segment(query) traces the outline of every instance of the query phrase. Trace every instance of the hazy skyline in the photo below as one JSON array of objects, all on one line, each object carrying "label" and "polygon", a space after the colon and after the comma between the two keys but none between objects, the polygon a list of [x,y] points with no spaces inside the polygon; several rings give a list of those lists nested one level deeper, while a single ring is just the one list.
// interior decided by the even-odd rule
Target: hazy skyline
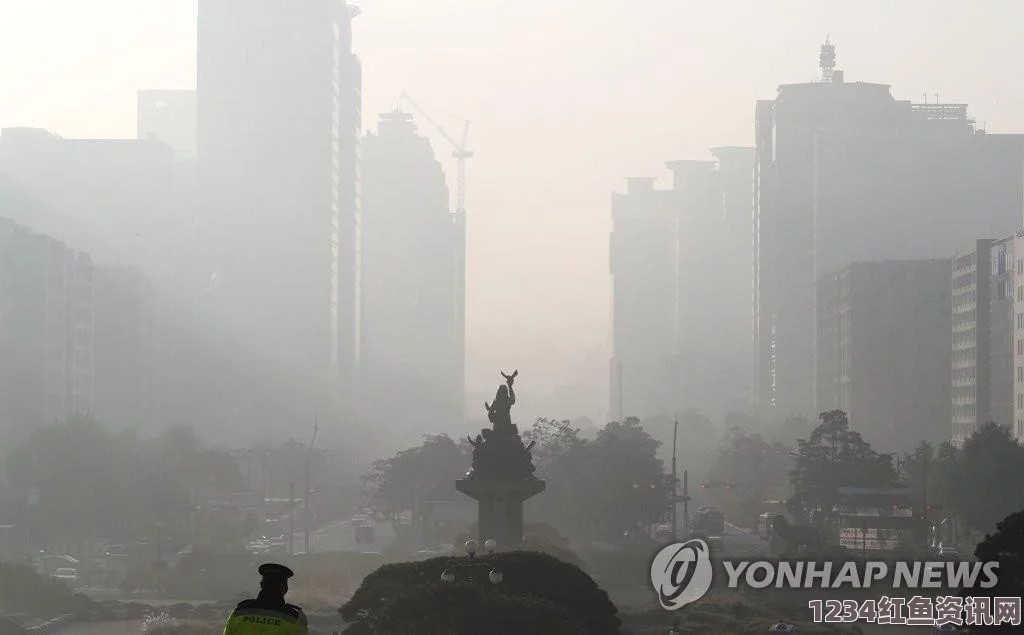
[{"label": "hazy skyline", "polygon": [[[890,83],[896,99],[966,102],[979,123],[997,132],[1024,132],[1024,99],[1016,32],[1024,7],[1014,0],[865,2],[790,0],[784,2],[656,0],[524,3],[501,0],[365,0],[355,24],[354,50],[363,61],[363,129],[375,127],[378,113],[392,109],[403,88],[440,122],[459,128],[451,112],[471,120],[470,147],[478,155],[468,163],[467,389],[470,397],[494,389],[498,368],[521,368],[523,417],[543,414],[530,406],[561,385],[575,382],[582,363],[606,366],[577,379],[594,387],[590,417],[604,417],[609,323],[608,235],[611,193],[628,176],[659,176],[662,188],[670,183],[663,162],[683,158],[708,158],[709,146],[752,144],[754,101],[774,97],[777,84],[816,80],[818,47],[829,32],[848,81]],[[196,0],[46,0],[2,0],[7,19],[0,23],[0,126],[39,126],[68,137],[134,137],[137,89],[195,87]],[[428,129],[429,134],[454,190],[454,163],[448,146]]]}]

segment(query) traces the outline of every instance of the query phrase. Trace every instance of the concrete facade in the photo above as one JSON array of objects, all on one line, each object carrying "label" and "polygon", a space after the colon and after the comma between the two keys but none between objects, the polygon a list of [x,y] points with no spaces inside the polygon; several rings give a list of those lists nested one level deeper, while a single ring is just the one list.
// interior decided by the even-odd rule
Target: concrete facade
[{"label": "concrete facade", "polygon": [[951,314],[951,265],[949,260],[857,262],[819,279],[816,292],[817,337],[816,348],[817,372],[815,408],[820,411],[839,409],[848,413],[852,428],[881,451],[910,451],[921,441],[937,444],[947,440],[950,405]]},{"label": "concrete facade", "polygon": [[465,419],[465,358],[463,318],[465,304],[464,235],[455,214],[451,213],[445,175],[428,139],[418,133],[410,115],[398,111],[382,115],[377,131],[369,133],[363,141],[363,197],[360,420],[428,433],[461,426]]},{"label": "concrete facade", "polygon": [[312,0],[298,4],[284,0],[201,0],[198,14],[197,169],[204,226],[210,227],[204,257],[216,282],[216,312],[227,333],[254,351],[266,380],[276,382],[293,406],[293,416],[311,420],[316,412],[351,417],[359,325],[359,139],[361,135],[361,69],[352,49],[351,21],[359,11],[343,2]]},{"label": "concrete facade", "polygon": [[91,413],[93,408],[94,356],[93,324],[92,263],[88,255],[69,248],[63,243],[48,236],[38,234],[7,219],[0,219],[0,383],[0,433],[7,439],[24,434],[36,427],[77,415]]},{"label": "concrete facade", "polygon": [[139,90],[137,100],[137,136],[139,140],[153,139],[161,141],[171,147],[177,160],[195,160],[197,131],[196,90],[152,89],[154,90]]},{"label": "concrete facade", "polygon": [[1017,135],[990,135],[978,130],[963,104],[917,104],[892,98],[888,85],[846,82],[837,70],[829,82],[782,85],[775,99],[758,103],[756,111],[755,221],[755,401],[760,414],[781,418],[795,413],[814,417],[815,375],[815,280],[849,262],[895,259],[932,258],[949,253],[966,235],[1004,235],[1020,224],[1024,200],[1024,137]]},{"label": "concrete facade", "polygon": [[1015,438],[1024,441],[1024,230],[1017,230],[1014,234],[998,239],[978,239],[964,244],[954,252],[952,261],[953,329],[951,442],[959,447],[986,422],[994,422],[1007,427]]},{"label": "concrete facade", "polygon": [[[613,195],[613,357],[611,369],[610,414],[617,416],[620,369],[622,377],[624,415],[665,415],[692,408],[714,418],[749,410],[752,338],[750,327],[753,148],[723,147],[711,149],[714,160],[680,160],[666,163],[673,176],[671,189],[655,189],[652,180],[632,179],[626,194]],[[667,316],[673,325],[671,330],[660,321]]]}]

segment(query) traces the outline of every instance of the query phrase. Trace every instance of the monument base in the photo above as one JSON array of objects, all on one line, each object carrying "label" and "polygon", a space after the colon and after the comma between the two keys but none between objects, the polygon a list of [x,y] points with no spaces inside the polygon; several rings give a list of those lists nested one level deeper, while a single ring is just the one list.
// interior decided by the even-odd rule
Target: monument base
[{"label": "monument base", "polygon": [[526,500],[543,491],[546,486],[546,481],[533,477],[521,480],[493,480],[470,476],[456,481],[456,489],[478,501],[478,522],[479,540],[495,539],[500,550],[513,550],[521,548],[523,540],[523,505]]}]

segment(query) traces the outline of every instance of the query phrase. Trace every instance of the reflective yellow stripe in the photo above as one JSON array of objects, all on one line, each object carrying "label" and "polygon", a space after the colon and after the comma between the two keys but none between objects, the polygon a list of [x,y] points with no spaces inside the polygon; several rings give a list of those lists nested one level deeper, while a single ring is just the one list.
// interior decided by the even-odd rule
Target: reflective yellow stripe
[{"label": "reflective yellow stripe", "polygon": [[288,614],[263,608],[241,608],[234,611],[232,616],[251,616],[271,618],[294,624],[298,619]]},{"label": "reflective yellow stripe", "polygon": [[277,635],[294,635],[306,632],[304,624],[298,624],[295,618],[286,614],[266,610],[254,609],[241,609],[234,612],[228,621],[228,632],[244,635],[270,634]]}]

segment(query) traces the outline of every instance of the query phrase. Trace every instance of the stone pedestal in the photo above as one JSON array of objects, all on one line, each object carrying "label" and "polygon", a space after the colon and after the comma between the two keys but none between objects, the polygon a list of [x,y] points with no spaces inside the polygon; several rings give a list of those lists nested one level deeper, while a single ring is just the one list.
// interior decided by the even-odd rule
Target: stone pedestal
[{"label": "stone pedestal", "polygon": [[523,505],[526,500],[543,491],[546,485],[545,481],[531,476],[525,479],[515,480],[489,479],[472,475],[456,481],[456,489],[478,501],[478,538],[481,542],[493,538],[497,543],[499,550],[514,550],[522,547],[523,537]]}]

